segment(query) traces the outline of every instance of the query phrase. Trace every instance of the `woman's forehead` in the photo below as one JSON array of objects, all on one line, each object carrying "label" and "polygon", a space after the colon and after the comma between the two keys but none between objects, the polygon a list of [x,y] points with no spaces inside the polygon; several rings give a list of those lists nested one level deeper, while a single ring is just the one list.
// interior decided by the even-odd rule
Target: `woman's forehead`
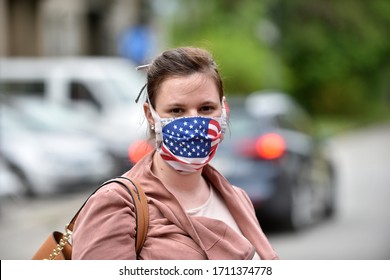
[{"label": "woman's forehead", "polygon": [[209,76],[205,74],[198,73],[185,76],[174,76],[167,79],[161,84],[160,88],[156,97],[156,102],[165,101],[171,101],[171,102],[188,99],[196,98],[202,98],[208,100],[219,100],[219,93],[215,84],[214,80]]}]

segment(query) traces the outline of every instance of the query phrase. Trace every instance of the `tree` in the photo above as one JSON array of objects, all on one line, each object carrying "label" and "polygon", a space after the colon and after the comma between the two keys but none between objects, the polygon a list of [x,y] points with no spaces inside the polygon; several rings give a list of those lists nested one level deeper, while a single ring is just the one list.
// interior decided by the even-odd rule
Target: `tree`
[{"label": "tree", "polygon": [[368,109],[368,105],[382,100],[389,94],[390,68],[390,43],[389,39],[390,13],[390,2],[385,0],[374,0],[370,1],[358,0],[321,0],[317,1],[299,0],[279,0],[270,9],[270,14],[281,30],[281,37],[279,50],[283,60],[292,70],[294,79],[291,90],[311,111],[319,113],[359,114]]},{"label": "tree", "polygon": [[291,94],[312,113],[329,114],[343,114],[356,115],[371,109],[370,105],[386,100],[390,102],[390,41],[389,37],[390,15],[390,1],[384,0],[268,0],[264,1],[250,0],[237,1],[231,0],[198,1],[194,0],[178,1],[181,10],[175,17],[173,29],[173,45],[194,45],[206,47],[212,51],[224,74],[226,90],[229,93],[247,94],[258,89],[275,88],[286,91]]},{"label": "tree", "polygon": [[188,0],[181,1],[180,14],[175,20],[173,31],[173,44],[177,46],[182,45],[193,45],[205,47],[211,51],[220,67],[224,78],[225,91],[230,94],[247,94],[253,91],[265,88],[287,88],[288,80],[288,72],[279,58],[261,38],[258,30],[265,12],[265,1],[261,2],[252,0],[236,1],[224,1],[220,0],[212,1],[195,1]]}]

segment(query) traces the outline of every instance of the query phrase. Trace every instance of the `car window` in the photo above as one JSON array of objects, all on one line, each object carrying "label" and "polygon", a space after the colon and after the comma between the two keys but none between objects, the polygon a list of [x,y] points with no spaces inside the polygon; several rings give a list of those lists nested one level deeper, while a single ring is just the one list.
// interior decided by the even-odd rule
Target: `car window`
[{"label": "car window", "polygon": [[311,126],[310,121],[305,115],[297,112],[290,112],[290,114],[281,114],[276,117],[278,123],[280,127],[287,129],[289,129],[299,131],[308,134],[310,134],[311,130]]},{"label": "car window", "polygon": [[70,84],[70,98],[72,102],[74,102],[85,101],[94,106],[97,110],[101,111],[102,109],[102,105],[98,102],[90,91],[87,86],[80,82],[76,81],[72,81]]},{"label": "car window", "polygon": [[130,64],[121,64],[114,67],[107,67],[103,69],[107,82],[112,88],[114,93],[120,102],[129,102],[134,103],[139,91],[146,81],[146,77],[145,77],[140,73],[134,70],[133,66]]},{"label": "car window", "polygon": [[43,97],[45,90],[45,86],[44,81],[40,81],[38,80],[36,81],[0,81],[0,92],[3,94],[13,94],[11,95],[20,94],[27,94],[37,96],[41,96]]}]

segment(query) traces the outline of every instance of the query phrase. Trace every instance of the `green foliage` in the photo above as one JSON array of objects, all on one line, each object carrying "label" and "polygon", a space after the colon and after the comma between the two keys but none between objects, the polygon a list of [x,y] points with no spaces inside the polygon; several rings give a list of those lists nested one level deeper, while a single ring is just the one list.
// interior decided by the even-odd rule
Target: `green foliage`
[{"label": "green foliage", "polygon": [[225,90],[227,93],[242,94],[246,94],[262,88],[282,88],[286,86],[283,83],[288,79],[283,79],[281,75],[288,75],[284,72],[283,66],[276,55],[256,41],[238,31],[232,30],[209,30],[199,37],[186,41],[182,41],[177,45],[193,45],[207,48],[213,53],[214,57],[219,65],[224,81]]},{"label": "green foliage", "polygon": [[[267,88],[277,88],[290,93],[313,114],[330,114],[356,116],[370,112],[372,108],[383,102],[390,102],[390,41],[389,37],[390,15],[390,0],[279,0],[269,1],[245,0],[241,1],[229,0],[184,0],[180,1],[181,13],[175,19],[173,27],[173,45],[193,45],[206,47],[212,51],[221,69],[225,82],[225,90],[229,93],[247,94],[252,91]],[[279,36],[267,41],[262,24],[267,21],[273,23]]]},{"label": "green foliage", "polygon": [[258,5],[256,1],[199,1],[199,6],[194,6],[194,2],[190,1],[185,1],[191,7],[191,11],[186,14],[184,22],[181,22],[175,25],[173,35],[173,44],[177,46],[190,45],[205,47],[211,51],[220,67],[224,80],[225,91],[228,93],[239,94],[247,94],[253,91],[264,88],[287,88],[288,80],[288,73],[286,68],[275,53],[266,46],[256,35],[256,27],[261,18],[258,16],[262,14],[263,5]]},{"label": "green foliage", "polygon": [[291,92],[314,113],[323,113],[358,115],[370,111],[369,105],[374,104],[388,95],[390,78],[388,69],[390,65],[390,43],[389,39],[390,13],[390,2],[383,0],[366,1],[362,0],[340,0],[324,1],[283,0],[277,2],[273,9],[272,15],[282,32],[280,53],[286,63],[293,71],[294,81]]}]

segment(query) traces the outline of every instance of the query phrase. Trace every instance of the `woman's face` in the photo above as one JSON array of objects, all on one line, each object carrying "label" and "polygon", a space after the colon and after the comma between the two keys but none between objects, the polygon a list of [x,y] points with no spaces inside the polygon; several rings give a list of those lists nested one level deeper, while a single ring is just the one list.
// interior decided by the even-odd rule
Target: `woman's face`
[{"label": "woman's face", "polygon": [[[188,76],[177,76],[169,78],[162,83],[155,97],[155,109],[161,118],[165,118],[191,116],[220,117],[222,112],[221,102],[217,88],[213,79],[205,74],[196,73]],[[148,109],[146,109],[147,117],[150,124],[154,123],[153,119]]]}]

